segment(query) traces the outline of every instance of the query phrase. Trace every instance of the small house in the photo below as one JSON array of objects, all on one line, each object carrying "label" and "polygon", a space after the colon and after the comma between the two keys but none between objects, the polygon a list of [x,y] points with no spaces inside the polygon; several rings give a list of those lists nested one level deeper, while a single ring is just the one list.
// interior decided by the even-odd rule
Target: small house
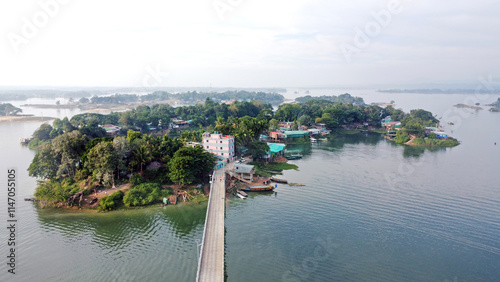
[{"label": "small house", "polygon": [[448,134],[444,132],[437,132],[437,131],[432,133],[436,134],[436,138],[439,139],[448,139]]},{"label": "small house", "polygon": [[294,123],[292,122],[285,122],[281,121],[278,123],[278,127],[283,128],[291,129],[291,128]]},{"label": "small house", "polygon": [[116,136],[119,132],[121,128],[121,127],[110,124],[107,124],[102,126],[102,128],[106,131],[106,135],[111,136]]},{"label": "small house", "polygon": [[437,128],[435,127],[425,127],[425,134],[427,135],[433,132],[437,132]]},{"label": "small house", "polygon": [[249,180],[247,181],[252,181],[253,177],[255,173],[255,170],[253,165],[239,164],[234,164],[233,171],[234,175],[242,179]]},{"label": "small house", "polygon": [[269,137],[272,141],[277,142],[284,142],[285,138],[285,136],[282,132],[276,131],[272,131],[274,132],[270,132]]},{"label": "small house", "polygon": [[276,157],[280,156],[284,154],[284,150],[286,145],[284,144],[271,143],[267,143],[267,144],[269,147],[269,151],[264,155],[258,156],[258,159],[260,159],[267,162],[270,161],[271,161]]},{"label": "small house", "polygon": [[310,128],[312,129],[308,129],[308,131],[311,136],[313,135],[317,135],[321,133],[321,130],[317,128]]},{"label": "small house", "polygon": [[399,121],[390,121],[386,123],[383,126],[388,130],[392,130],[401,129],[401,122]]}]

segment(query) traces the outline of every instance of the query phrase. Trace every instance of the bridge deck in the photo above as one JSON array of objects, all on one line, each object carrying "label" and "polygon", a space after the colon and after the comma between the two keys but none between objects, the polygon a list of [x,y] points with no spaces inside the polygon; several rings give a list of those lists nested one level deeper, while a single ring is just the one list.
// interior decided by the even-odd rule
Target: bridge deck
[{"label": "bridge deck", "polygon": [[200,261],[198,272],[198,281],[215,281],[220,282],[224,280],[224,215],[225,193],[225,182],[223,168],[214,173],[212,189],[210,195],[206,221]]}]

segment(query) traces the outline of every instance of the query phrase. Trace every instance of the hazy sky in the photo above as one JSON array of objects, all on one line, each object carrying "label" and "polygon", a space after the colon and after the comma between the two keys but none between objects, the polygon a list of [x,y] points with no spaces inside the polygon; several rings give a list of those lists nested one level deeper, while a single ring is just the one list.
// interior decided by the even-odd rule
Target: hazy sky
[{"label": "hazy sky", "polygon": [[500,77],[500,1],[431,0],[390,0],[380,1],[358,0],[289,0],[285,1],[241,0],[128,1],[108,0],[25,0],[21,1],[0,1],[0,85],[17,86],[191,86],[274,87],[344,85],[461,82],[473,82],[480,76]]}]

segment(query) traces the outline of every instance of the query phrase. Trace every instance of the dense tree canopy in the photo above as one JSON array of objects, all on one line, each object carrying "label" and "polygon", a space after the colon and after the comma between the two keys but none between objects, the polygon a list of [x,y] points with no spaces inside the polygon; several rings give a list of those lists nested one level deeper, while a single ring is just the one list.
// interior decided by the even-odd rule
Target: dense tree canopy
[{"label": "dense tree canopy", "polygon": [[85,166],[88,170],[93,172],[93,177],[101,183],[114,186],[115,172],[117,168],[118,164],[118,158],[112,143],[110,142],[101,142],[91,148],[88,154],[87,159]]},{"label": "dense tree canopy", "polygon": [[[346,124],[357,122],[367,122],[373,126],[378,126],[382,117],[391,113],[385,109],[378,106],[355,105],[351,103],[330,102],[326,100],[311,99],[306,102],[299,104],[284,104],[279,107],[275,115],[275,119],[282,121],[296,121],[302,125],[309,125],[313,123],[323,123],[330,129],[334,129]],[[277,126],[274,123],[273,128]]]},{"label": "dense tree canopy", "polygon": [[213,168],[215,160],[215,156],[211,153],[206,152],[201,146],[197,146],[193,147],[184,147],[176,151],[169,163],[170,177],[173,182],[184,184],[190,184],[196,181],[201,181]]},{"label": "dense tree canopy", "polygon": [[38,151],[31,163],[28,170],[30,176],[37,177],[45,179],[49,179],[55,177],[60,164],[60,162],[57,158],[52,149],[52,145],[48,144]]},{"label": "dense tree canopy", "polygon": [[233,100],[247,101],[252,100],[258,100],[273,104],[279,104],[284,101],[284,97],[278,93],[258,92],[253,92],[242,90],[239,91],[211,92],[205,92],[189,91],[176,94],[163,91],[156,91],[152,93],[144,95],[126,94],[117,94],[109,96],[103,96],[101,97],[95,96],[90,99],[90,103],[101,104],[118,104],[136,102],[145,102],[171,100],[173,99],[182,101],[186,103],[196,103],[209,98],[218,102]]},{"label": "dense tree canopy", "polygon": [[44,123],[33,133],[33,137],[36,139],[41,140],[47,140],[51,139],[51,137],[50,135],[53,129],[54,128],[50,125],[46,123]]}]

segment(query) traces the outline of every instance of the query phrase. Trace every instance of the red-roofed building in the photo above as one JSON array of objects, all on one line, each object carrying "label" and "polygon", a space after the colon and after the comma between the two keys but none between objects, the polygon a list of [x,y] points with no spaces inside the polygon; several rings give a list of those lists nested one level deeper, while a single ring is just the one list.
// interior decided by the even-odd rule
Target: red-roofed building
[{"label": "red-roofed building", "polygon": [[107,135],[112,136],[117,135],[119,132],[121,128],[121,127],[110,124],[105,124],[107,125],[103,125],[102,127],[106,132]]}]

